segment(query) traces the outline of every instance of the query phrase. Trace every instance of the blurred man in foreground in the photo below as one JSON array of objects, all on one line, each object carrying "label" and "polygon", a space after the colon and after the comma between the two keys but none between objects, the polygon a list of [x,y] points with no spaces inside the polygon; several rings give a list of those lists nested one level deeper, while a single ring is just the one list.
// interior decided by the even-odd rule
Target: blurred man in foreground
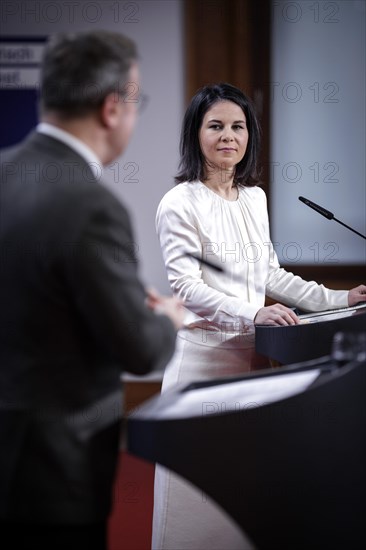
[{"label": "blurred man in foreground", "polygon": [[138,277],[134,239],[127,210],[100,182],[101,168],[114,160],[124,151],[134,127],[140,98],[136,47],[132,41],[116,33],[96,31],[74,35],[61,35],[50,41],[45,54],[41,78],[41,123],[21,144],[1,153],[1,208],[0,231],[1,258],[0,407],[0,525],[14,545],[34,547],[38,550],[84,548],[101,550],[106,548],[106,526],[111,507],[113,482],[118,455],[121,420],[121,371],[142,375],[165,365],[174,352],[176,332],[183,322],[183,306],[177,299],[146,292]]}]

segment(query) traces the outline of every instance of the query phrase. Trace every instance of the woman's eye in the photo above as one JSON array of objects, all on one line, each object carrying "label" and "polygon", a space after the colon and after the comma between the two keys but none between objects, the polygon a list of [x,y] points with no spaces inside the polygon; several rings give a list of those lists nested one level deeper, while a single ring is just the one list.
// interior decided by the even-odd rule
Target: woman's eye
[{"label": "woman's eye", "polygon": [[214,125],[210,125],[209,128],[212,129],[220,129],[221,127],[220,125],[216,124]]}]

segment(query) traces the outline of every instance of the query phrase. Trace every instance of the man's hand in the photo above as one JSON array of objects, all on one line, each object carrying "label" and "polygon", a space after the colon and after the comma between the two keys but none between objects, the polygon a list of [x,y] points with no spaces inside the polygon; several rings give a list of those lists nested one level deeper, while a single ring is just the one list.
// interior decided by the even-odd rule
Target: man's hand
[{"label": "man's hand", "polygon": [[176,330],[179,330],[183,325],[185,314],[184,305],[183,301],[173,296],[169,297],[160,295],[155,289],[147,289],[146,292],[147,296],[146,301],[148,307],[158,314],[163,314],[169,317],[175,326]]}]

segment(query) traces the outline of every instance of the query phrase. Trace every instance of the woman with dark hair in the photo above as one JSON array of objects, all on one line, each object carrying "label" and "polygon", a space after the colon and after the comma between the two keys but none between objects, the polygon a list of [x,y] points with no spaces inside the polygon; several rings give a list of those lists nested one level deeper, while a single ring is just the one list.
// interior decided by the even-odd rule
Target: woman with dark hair
[{"label": "woman with dark hair", "polygon": [[258,184],[257,163],[260,141],[260,128],[252,105],[248,98],[238,89],[228,84],[221,84],[204,87],[194,96],[186,112],[183,123],[183,130],[181,138],[181,155],[180,172],[175,179],[178,184],[186,181],[205,180],[205,166],[206,160],[201,150],[199,133],[204,116],[211,107],[218,102],[229,101],[241,108],[245,116],[245,123],[248,134],[248,141],[245,154],[235,167],[235,173],[233,173],[233,183],[241,185],[253,185]]},{"label": "woman with dark hair", "polygon": [[[193,98],[184,117],[181,139],[181,164],[175,187],[166,193],[159,205],[156,218],[157,230],[172,292],[183,299],[187,311],[184,328],[179,331],[176,351],[164,374],[163,391],[177,383],[240,374],[250,370],[268,366],[266,359],[255,354],[254,331],[255,324],[289,325],[300,323],[294,311],[282,303],[308,311],[315,311],[351,306],[366,299],[366,287],[362,285],[349,291],[327,289],[313,281],[308,282],[281,268],[271,242],[265,192],[258,186],[259,178],[257,165],[260,142],[260,129],[254,110],[249,99],[237,88],[225,83],[203,87]],[[153,533],[153,549],[241,549],[251,547],[234,525],[206,498],[158,465],[156,470]],[[265,307],[265,296],[270,297],[276,303]],[[207,261],[216,265],[218,270],[208,266]]]}]

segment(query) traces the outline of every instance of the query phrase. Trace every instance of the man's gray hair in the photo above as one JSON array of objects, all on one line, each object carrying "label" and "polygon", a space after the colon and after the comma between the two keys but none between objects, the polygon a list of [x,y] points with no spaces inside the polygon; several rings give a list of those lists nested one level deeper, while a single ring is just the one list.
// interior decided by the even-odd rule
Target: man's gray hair
[{"label": "man's gray hair", "polygon": [[131,97],[135,91],[137,97],[137,83],[128,83],[128,75],[132,64],[138,57],[136,45],[132,40],[118,33],[100,30],[74,34],[59,34],[51,37],[45,50],[41,74],[40,103],[42,112],[55,111],[66,117],[76,117],[86,115],[100,106],[107,95],[113,92]]}]

